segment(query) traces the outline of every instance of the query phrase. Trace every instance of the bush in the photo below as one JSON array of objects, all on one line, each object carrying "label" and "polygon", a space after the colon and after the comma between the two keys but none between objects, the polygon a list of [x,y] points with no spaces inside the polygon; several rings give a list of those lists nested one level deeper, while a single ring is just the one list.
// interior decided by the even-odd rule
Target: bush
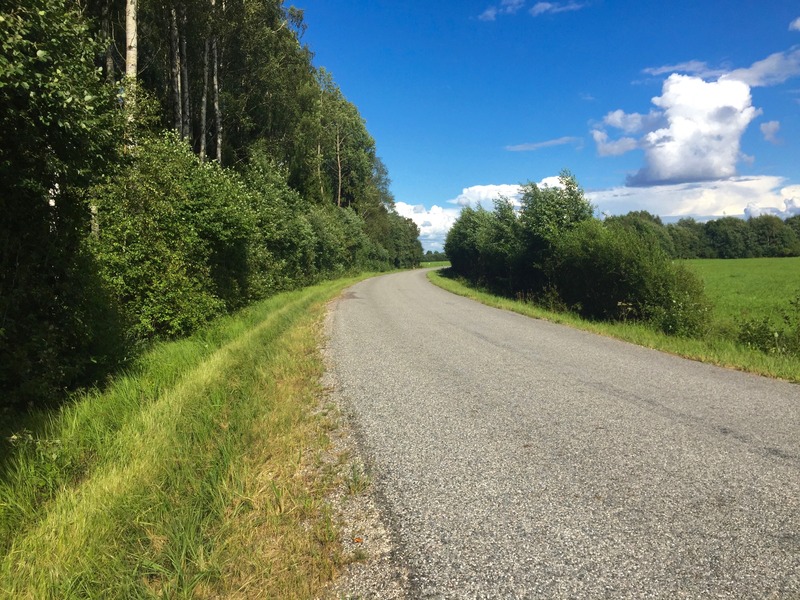
[{"label": "bush", "polygon": [[769,317],[748,319],[738,323],[737,340],[742,344],[761,351],[767,354],[785,354],[800,355],[800,289],[794,299],[789,302],[789,306],[783,311],[777,324]]},{"label": "bush", "polygon": [[187,333],[228,309],[241,305],[246,295],[247,245],[251,223],[245,187],[237,179],[214,165],[201,165],[186,144],[171,133],[158,137],[145,138],[131,150],[131,161],[117,173],[92,189],[91,200],[97,211],[98,232],[91,242],[101,274],[126,319],[131,337],[137,340],[155,337],[171,337]]},{"label": "bush", "polygon": [[673,264],[658,244],[640,236],[635,230],[591,220],[583,222],[564,234],[555,244],[552,258],[548,264],[548,275],[564,302],[583,316],[594,319],[648,321],[667,334],[694,335],[701,333],[705,326],[708,309],[700,279],[680,265]]}]

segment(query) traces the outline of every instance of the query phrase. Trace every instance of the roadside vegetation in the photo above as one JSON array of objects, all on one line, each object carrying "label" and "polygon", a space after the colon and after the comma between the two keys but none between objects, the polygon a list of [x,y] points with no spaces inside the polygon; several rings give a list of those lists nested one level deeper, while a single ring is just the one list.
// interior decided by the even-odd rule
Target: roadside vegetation
[{"label": "roadside vegetation", "polygon": [[423,256],[416,225],[396,213],[387,170],[357,108],[345,98],[329,73],[312,65],[312,51],[300,42],[305,28],[302,11],[284,6],[282,0],[158,4],[121,1],[20,0],[0,6],[0,214],[0,417],[42,406],[57,406],[70,391],[100,382],[156,341],[188,335],[215,318],[279,292],[365,270],[384,270],[417,265]]},{"label": "roadside vegetation", "polygon": [[346,470],[338,474],[335,463],[320,461],[336,418],[320,401],[322,322],[326,302],[357,279],[344,279],[278,295],[216,321],[183,340],[156,344],[125,373],[114,378],[105,391],[83,392],[56,412],[33,412],[25,427],[6,439],[0,484],[0,596],[12,598],[313,598],[346,561],[340,547],[334,518],[324,499],[335,485],[355,494]]},{"label": "roadside vegetation", "polygon": [[676,259],[664,244],[668,229],[643,218],[641,213],[599,221],[572,174],[563,172],[558,186],[540,188],[531,183],[524,186],[520,210],[516,210],[509,200],[497,199],[494,211],[466,208],[448,234],[445,250],[453,265],[447,271],[431,274],[431,280],[447,289],[526,314],[566,323],[688,357],[796,381],[800,380],[800,285],[796,277],[798,258],[763,258],[733,261]]}]

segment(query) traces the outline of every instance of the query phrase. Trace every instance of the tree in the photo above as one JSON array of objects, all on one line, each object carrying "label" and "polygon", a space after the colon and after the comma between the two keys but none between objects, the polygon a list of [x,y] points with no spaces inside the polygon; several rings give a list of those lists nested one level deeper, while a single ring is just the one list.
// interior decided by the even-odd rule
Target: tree
[{"label": "tree", "polygon": [[723,218],[707,222],[704,228],[715,258],[749,258],[753,256],[754,245],[748,225],[744,220],[734,217],[723,217]]},{"label": "tree", "polygon": [[115,154],[114,145],[118,128],[112,93],[104,84],[93,62],[102,50],[75,4],[66,0],[21,0],[0,3],[0,181],[4,182],[0,203],[0,391],[12,403],[51,393],[75,381],[91,362],[100,322],[93,299],[84,294],[93,270],[83,247],[90,223],[90,211],[80,191]]},{"label": "tree", "polygon": [[772,215],[762,215],[757,217],[751,218],[747,221],[752,239],[754,243],[753,254],[757,256],[771,257],[794,256],[800,252],[800,242],[793,229],[785,224],[779,217]]}]

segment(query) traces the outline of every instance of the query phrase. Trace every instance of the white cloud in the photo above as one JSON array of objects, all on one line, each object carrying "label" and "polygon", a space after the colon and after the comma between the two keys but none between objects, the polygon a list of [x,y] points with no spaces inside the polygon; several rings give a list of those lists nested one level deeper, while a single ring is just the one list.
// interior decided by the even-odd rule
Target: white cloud
[{"label": "white cloud", "polygon": [[488,7],[478,18],[484,21],[495,21],[498,14],[514,14],[524,7],[525,0],[502,0],[499,6],[496,5]]},{"label": "white cloud", "polygon": [[446,202],[450,204],[455,204],[462,207],[467,206],[471,206],[476,207],[480,205],[488,209],[492,209],[494,200],[503,197],[507,198],[518,204],[521,193],[521,186],[510,184],[492,184],[488,185],[478,185],[464,188],[459,196]]},{"label": "white cloud", "polygon": [[664,121],[663,113],[651,110],[649,114],[645,115],[637,113],[626,113],[621,110],[616,110],[608,113],[603,119],[603,123],[608,126],[620,129],[625,133],[630,134],[639,133],[645,130],[650,130],[661,125]]},{"label": "white cloud", "polygon": [[780,84],[791,78],[800,74],[800,48],[795,48],[786,52],[777,52],[762,60],[754,63],[750,67],[734,70],[721,76],[720,80],[735,80],[743,82],[752,87],[760,87]]},{"label": "white cloud", "polygon": [[498,12],[498,7],[488,7],[485,11],[478,16],[478,19],[484,21],[496,21],[496,16]]},{"label": "white cloud", "polygon": [[749,124],[761,111],[752,107],[749,85],[737,80],[720,80],[716,82],[707,82],[697,77],[673,74],[665,81],[661,95],[651,101],[662,110],[668,126],[648,132],[641,141],[645,154],[646,165],[635,175],[629,179],[629,184],[641,185],[722,179],[736,175],[736,164],[740,157],[740,139]]},{"label": "white cloud", "polygon": [[740,149],[740,140],[749,123],[762,112],[752,106],[749,86],[741,81],[730,79],[707,82],[696,76],[673,74],[664,82],[661,96],[653,98],[652,102],[660,110],[652,110],[646,115],[618,110],[608,113],[603,120],[603,125],[619,129],[628,134],[646,132],[638,141],[630,136],[611,141],[605,130],[597,128],[591,132],[600,156],[619,155],[639,147],[645,151],[645,166],[627,180],[629,185],[647,186],[661,184],[722,179],[736,175],[736,163],[743,158]]},{"label": "white cloud", "polygon": [[442,250],[447,233],[460,214],[461,208],[445,208],[435,205],[428,209],[421,205],[412,205],[402,202],[396,202],[395,209],[401,216],[409,218],[416,223],[420,230],[420,239],[425,250]]},{"label": "white cloud", "polygon": [[529,11],[531,15],[535,17],[544,14],[555,14],[563,12],[576,11],[585,7],[587,5],[576,2],[556,3],[546,2],[538,2]]},{"label": "white cloud", "polygon": [[609,156],[615,156],[623,154],[636,149],[639,145],[636,139],[628,137],[623,137],[609,142],[609,135],[604,131],[596,129],[590,132],[596,144],[598,155],[602,157]]},{"label": "white cloud", "polygon": [[761,124],[760,129],[763,135],[765,140],[773,144],[778,144],[782,141],[776,136],[780,128],[780,123],[777,121],[770,121]]},{"label": "white cloud", "polygon": [[504,148],[508,151],[518,152],[529,151],[533,151],[548,147],[571,144],[577,144],[582,145],[583,140],[581,138],[564,136],[556,139],[533,143],[529,143],[507,146]]},{"label": "white cloud", "polygon": [[785,179],[776,176],[733,177],[729,180],[652,186],[647,188],[626,186],[586,193],[587,197],[603,212],[611,214],[624,214],[630,211],[643,210],[665,217],[693,216],[697,217],[742,216],[749,207],[760,207],[766,211],[768,207],[785,206],[788,211],[793,197],[800,203],[800,186],[784,187]]},{"label": "white cloud", "polygon": [[707,63],[703,61],[693,60],[666,66],[645,68],[642,72],[655,76],[677,73],[693,74],[705,78],[716,78],[728,72],[723,69],[714,69],[709,67]]},{"label": "white cloud", "polygon": [[[586,196],[597,208],[599,212],[609,214],[624,214],[631,211],[645,210],[663,217],[677,217],[690,216],[701,218],[727,216],[757,216],[761,214],[773,214],[782,218],[800,214],[800,185],[786,186],[786,179],[778,176],[734,177],[723,181],[659,185],[646,188],[626,186],[587,192]],[[442,250],[447,233],[464,206],[481,206],[489,210],[493,209],[494,200],[502,196],[509,198],[515,205],[520,206],[521,186],[510,184],[468,186],[457,198],[442,203],[457,205],[451,208],[435,205],[428,210],[425,206],[396,202],[396,209],[399,214],[413,220],[420,228],[420,238],[425,249]],[[541,179],[538,186],[561,186],[557,176]]]},{"label": "white cloud", "polygon": [[800,31],[800,17],[798,17],[798,18],[791,22],[789,26],[789,30],[798,31]]}]

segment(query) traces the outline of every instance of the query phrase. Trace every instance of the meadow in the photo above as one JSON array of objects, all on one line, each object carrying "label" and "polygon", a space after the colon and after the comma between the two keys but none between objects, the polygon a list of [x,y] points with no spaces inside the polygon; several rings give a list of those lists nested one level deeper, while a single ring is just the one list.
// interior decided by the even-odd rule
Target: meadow
[{"label": "meadow", "polygon": [[790,302],[800,297],[800,257],[790,258],[721,259],[701,259],[689,260],[685,263],[702,278],[705,284],[706,292],[713,305],[713,328],[722,333],[736,328],[737,323],[749,319],[766,318],[780,320],[784,312],[790,309]]}]

